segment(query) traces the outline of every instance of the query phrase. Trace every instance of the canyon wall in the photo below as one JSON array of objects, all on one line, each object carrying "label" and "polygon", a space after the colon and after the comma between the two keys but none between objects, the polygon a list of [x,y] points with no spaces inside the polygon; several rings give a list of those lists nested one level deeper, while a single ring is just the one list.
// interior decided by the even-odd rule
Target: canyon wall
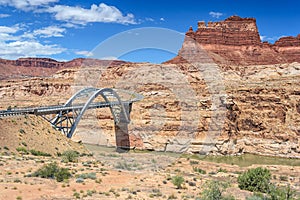
[{"label": "canyon wall", "polygon": [[94,64],[103,65],[108,63],[111,65],[116,65],[120,63],[124,63],[124,61],[120,61],[116,60],[115,61],[105,60],[88,59],[80,58],[74,59],[70,61],[65,62],[61,61],[57,61],[53,59],[47,58],[20,58],[16,60],[8,60],[0,58],[0,80],[7,79],[16,79],[30,77],[47,77],[51,76],[57,72],[62,69],[71,68],[75,68],[81,66],[83,63],[88,64],[90,61]]},{"label": "canyon wall", "polygon": [[[202,71],[189,64],[166,64],[158,65],[146,63],[126,63],[110,67],[98,65],[87,68],[64,69],[56,73],[53,77],[3,81],[0,82],[0,103],[1,109],[6,109],[10,105],[11,107],[36,106],[64,104],[74,92],[78,83],[82,84],[82,70],[92,75],[97,74],[99,79],[95,86],[100,87],[112,87],[135,91],[146,97],[141,101],[133,104],[131,115],[131,122],[129,126],[130,146],[136,148],[163,151],[202,153],[209,148],[209,154],[235,155],[245,153],[253,153],[265,155],[299,158],[300,152],[300,89],[298,83],[300,79],[300,64],[262,65],[248,66],[241,74],[238,67],[220,71],[222,77],[225,91],[220,97],[222,102],[218,105],[214,105],[214,91],[210,90],[208,79],[204,79]],[[113,119],[109,109],[101,109],[88,111],[79,125],[73,139],[89,143],[111,146],[115,146],[115,136]],[[213,65],[209,63],[205,63],[206,68]],[[216,114],[220,115],[215,119],[213,118]]]}]

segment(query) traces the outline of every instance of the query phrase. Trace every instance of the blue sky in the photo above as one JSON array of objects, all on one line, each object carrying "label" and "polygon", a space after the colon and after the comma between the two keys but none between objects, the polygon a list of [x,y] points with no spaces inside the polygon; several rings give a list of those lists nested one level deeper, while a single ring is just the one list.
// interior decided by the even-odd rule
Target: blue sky
[{"label": "blue sky", "polygon": [[[69,60],[79,57],[91,56],[96,49],[101,47],[102,42],[123,32],[146,27],[153,27],[169,29],[177,32],[182,38],[178,37],[176,44],[172,50],[147,47],[143,49],[129,51],[125,54],[117,56],[118,58],[133,61],[148,61],[158,63],[173,57],[180,47],[184,33],[191,26],[196,29],[197,21],[216,21],[223,20],[233,15],[238,15],[242,17],[256,17],[258,28],[263,40],[273,43],[278,38],[282,36],[295,36],[300,34],[300,1],[296,0],[279,1],[275,0],[271,1],[253,0],[249,1],[235,0],[219,0],[197,1],[193,0],[175,1],[153,0],[149,1],[135,0],[79,1],[63,0],[0,0],[0,58],[11,59],[22,57],[48,57],[60,60]],[[120,44],[113,44],[116,49],[129,44],[125,41]],[[161,36],[153,35],[152,40]],[[165,35],[161,37],[169,37]]]}]

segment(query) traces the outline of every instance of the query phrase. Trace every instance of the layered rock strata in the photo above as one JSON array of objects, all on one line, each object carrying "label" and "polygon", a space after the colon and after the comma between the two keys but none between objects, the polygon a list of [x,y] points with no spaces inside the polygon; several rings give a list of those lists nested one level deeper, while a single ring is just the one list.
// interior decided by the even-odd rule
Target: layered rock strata
[{"label": "layered rock strata", "polygon": [[[206,23],[202,21],[198,23],[198,27],[196,31],[193,31],[192,27],[187,31],[186,36],[200,44],[203,48],[209,52],[211,56],[217,64],[238,65],[247,65],[264,64],[264,65],[296,62],[300,62],[300,36],[294,37],[283,37],[281,38],[273,44],[261,41],[255,18],[242,18],[237,16],[233,16],[223,21],[217,22],[210,22]],[[182,60],[182,59],[180,54],[176,57],[166,63],[174,63],[187,62]]]}]

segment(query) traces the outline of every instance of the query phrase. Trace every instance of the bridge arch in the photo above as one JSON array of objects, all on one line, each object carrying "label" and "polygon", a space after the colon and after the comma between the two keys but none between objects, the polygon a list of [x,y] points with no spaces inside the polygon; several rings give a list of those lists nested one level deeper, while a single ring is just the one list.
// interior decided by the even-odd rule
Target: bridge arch
[{"label": "bridge arch", "polygon": [[[119,96],[113,89],[109,88],[105,88],[92,90],[96,88],[87,88],[81,90],[72,97],[71,96],[70,100],[65,104],[68,105],[73,101],[81,94],[82,94],[87,91],[94,91],[79,113],[71,127],[70,131],[67,133],[67,137],[70,138],[72,137],[79,122],[86,111],[92,102],[100,95],[102,96],[105,101],[105,102],[110,104],[110,109],[114,119],[115,124],[119,124],[121,122],[129,123],[130,122],[129,115],[129,110],[126,110],[124,105]],[[112,101],[107,97],[112,97],[117,100],[116,101]]]},{"label": "bridge arch", "polygon": [[130,122],[129,114],[132,103],[136,101],[141,100],[140,95],[135,94],[136,98],[131,101],[126,101],[124,104],[116,91],[110,88],[102,88],[102,89],[90,87],[88,88],[84,88],[75,93],[64,105],[63,107],[68,108],[73,108],[73,102],[82,97],[88,97],[88,100],[82,105],[80,109],[69,109],[62,111],[58,112],[54,118],[50,119],[44,118],[52,124],[56,128],[64,133],[67,137],[71,138],[80,120],[85,112],[93,102],[95,98],[101,95],[107,104],[111,111],[115,124],[118,124],[121,120],[126,123]]},{"label": "bridge arch", "polygon": [[68,100],[64,105],[65,106],[69,106],[77,99],[82,96],[88,96],[91,92],[95,92],[95,91],[99,90],[99,89],[91,87],[89,88],[84,88],[78,91],[70,98]]}]

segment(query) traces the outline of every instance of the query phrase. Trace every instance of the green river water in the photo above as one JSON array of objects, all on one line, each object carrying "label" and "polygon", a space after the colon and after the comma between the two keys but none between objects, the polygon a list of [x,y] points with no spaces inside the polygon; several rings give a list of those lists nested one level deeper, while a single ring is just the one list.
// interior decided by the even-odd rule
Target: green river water
[{"label": "green river water", "polygon": [[[182,157],[200,160],[218,163],[222,163],[241,166],[241,167],[245,167],[258,164],[261,165],[279,165],[296,166],[300,166],[300,159],[294,159],[275,157],[265,156],[250,154],[245,154],[238,156],[204,156],[196,154],[180,154],[168,152],[143,151],[137,150],[135,151],[129,151],[128,153],[135,156],[139,157],[138,154],[149,154],[153,156],[157,155],[158,156],[164,156],[178,158],[178,157]],[[85,146],[92,152],[97,154],[98,153],[116,153],[114,148],[95,145],[86,144]]]}]

